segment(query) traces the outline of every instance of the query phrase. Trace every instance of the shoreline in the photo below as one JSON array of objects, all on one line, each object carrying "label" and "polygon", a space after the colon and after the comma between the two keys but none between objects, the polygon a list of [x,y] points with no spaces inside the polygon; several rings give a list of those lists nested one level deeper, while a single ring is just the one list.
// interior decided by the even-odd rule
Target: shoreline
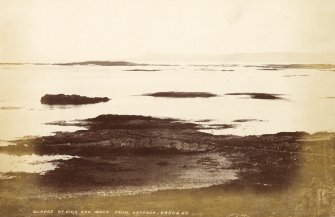
[{"label": "shoreline", "polygon": [[[263,213],[269,213],[272,203],[285,203],[281,195],[285,192],[295,198],[291,205],[304,206],[299,201],[303,193],[308,194],[311,184],[317,178],[319,184],[317,188],[321,189],[328,185],[330,190],[324,190],[328,195],[335,187],[332,183],[335,178],[329,175],[325,178],[324,173],[333,174],[332,163],[324,164],[325,159],[329,160],[335,158],[335,133],[320,133],[310,134],[302,132],[286,132],[253,136],[214,135],[198,131],[199,124],[184,122],[180,120],[131,115],[101,115],[71,124],[84,126],[88,129],[74,132],[60,132],[53,135],[14,141],[15,145],[0,147],[0,152],[19,155],[28,154],[65,155],[78,156],[67,160],[54,160],[58,167],[41,175],[18,172],[5,173],[10,179],[0,180],[2,194],[13,201],[18,200],[17,195],[24,200],[33,200],[33,207],[41,207],[40,202],[47,199],[52,202],[44,207],[59,206],[60,201],[65,201],[66,206],[85,207],[88,200],[94,201],[95,206],[107,208],[107,203],[102,201],[107,197],[122,208],[127,209],[128,200],[138,203],[149,210],[152,201],[158,200],[167,207],[176,209],[176,205],[166,204],[166,198],[182,200],[185,207],[193,213],[198,211],[193,205],[198,198],[192,196],[192,202],[185,200],[192,195],[198,195],[205,198],[217,200],[229,205],[229,199],[238,198],[242,201],[240,209],[244,207],[252,197],[269,206]],[[286,215],[288,211],[293,212],[295,207],[284,210],[282,205],[279,209]],[[311,195],[309,200],[313,201],[315,196]],[[26,207],[22,205],[24,212],[28,212]],[[235,208],[223,211],[232,212]],[[267,195],[272,195],[270,200]],[[206,206],[202,205],[206,211]]]},{"label": "shoreline", "polygon": [[[172,165],[167,162],[160,162],[159,159],[189,156],[196,156],[200,163],[207,165],[209,169],[216,169],[217,162],[220,157],[211,157],[203,158],[199,156],[218,154],[228,159],[231,164],[228,168],[244,172],[238,177],[242,179],[247,177],[245,171],[257,168],[261,171],[265,169],[270,158],[274,165],[270,166],[272,171],[276,171],[280,167],[287,169],[300,165],[296,156],[310,153],[310,145],[306,147],[308,143],[315,143],[321,140],[332,141],[335,137],[335,133],[322,133],[310,134],[303,132],[285,132],[274,134],[267,134],[256,136],[213,135],[208,133],[199,132],[199,124],[183,122],[179,120],[130,115],[102,115],[70,124],[76,126],[86,127],[88,129],[71,132],[59,132],[54,135],[11,141],[16,145],[0,146],[0,152],[17,155],[31,154],[44,155],[67,155],[76,156],[86,160],[92,158],[110,158],[112,163],[106,167],[114,165],[117,157],[129,158],[129,164],[135,164],[131,161],[137,157],[145,159],[152,157],[157,159],[158,168],[168,168]],[[280,185],[278,180],[272,179],[270,184],[278,187],[283,186],[283,181]],[[70,164],[70,160],[59,163],[63,165]],[[266,162],[260,158],[261,154],[267,157]],[[261,176],[257,178],[268,179]],[[65,125],[62,121],[58,124]],[[93,163],[88,160],[88,165]],[[71,159],[76,162],[79,159]]]}]

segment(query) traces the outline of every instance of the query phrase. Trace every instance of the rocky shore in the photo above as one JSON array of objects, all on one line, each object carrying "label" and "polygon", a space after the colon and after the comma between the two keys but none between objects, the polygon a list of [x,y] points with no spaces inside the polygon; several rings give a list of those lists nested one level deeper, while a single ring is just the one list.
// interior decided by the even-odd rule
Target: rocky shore
[{"label": "rocky shore", "polygon": [[[25,154],[29,153],[54,155],[63,154],[82,157],[81,159],[75,159],[60,163],[64,166],[50,172],[44,178],[56,172],[61,172],[56,177],[64,179],[61,174],[69,169],[68,164],[77,164],[81,161],[81,166],[91,168],[93,173],[96,167],[103,168],[111,167],[112,171],[116,166],[136,171],[137,160],[141,159],[143,165],[154,161],[160,167],[169,168],[179,162],[178,166],[174,170],[184,170],[190,166],[189,158],[207,165],[209,171],[220,172],[227,170],[236,171],[237,182],[251,186],[265,183],[270,188],[284,188],[290,184],[290,180],[294,177],[301,164],[301,154],[307,154],[310,148],[306,139],[317,137],[303,132],[281,133],[270,135],[240,137],[236,136],[220,136],[199,132],[200,126],[193,123],[188,123],[173,119],[166,119],[142,116],[122,115],[101,115],[95,118],[88,119],[71,124],[85,127],[88,129],[74,132],[62,132],[49,136],[14,141],[16,145],[0,147],[0,151],[12,154]],[[226,160],[225,168],[218,166],[221,158]],[[116,159],[120,157],[126,159],[126,165]],[[330,139],[334,141],[333,134],[326,134]],[[77,179],[73,179],[73,185],[77,185]],[[103,183],[108,184],[107,180],[99,179]],[[94,186],[97,181],[90,183]],[[77,172],[78,176],[84,175]],[[92,175],[93,180],[97,177]],[[155,169],[150,172],[155,173]]]},{"label": "rocky shore", "polygon": [[[300,207],[296,216],[302,216],[306,210],[316,211],[308,206],[320,197],[309,188],[325,189],[325,195],[332,195],[335,170],[333,162],[335,147],[335,133],[318,133],[313,135],[302,132],[293,132],[254,136],[215,135],[199,132],[201,125],[184,122],[180,120],[131,115],[101,115],[97,117],[69,123],[73,125],[83,126],[87,129],[74,132],[60,132],[55,135],[12,141],[16,144],[0,147],[0,152],[18,155],[29,154],[48,155],[65,154],[77,157],[67,160],[57,160],[58,167],[42,175],[22,173],[11,173],[5,174],[10,180],[0,180],[1,189],[21,189],[23,195],[29,198],[40,197],[54,198],[71,197],[70,205],[84,194],[99,198],[100,193],[106,196],[121,196],[125,194],[141,195],[145,193],[158,191],[150,200],[157,200],[160,194],[164,194],[159,204],[164,204],[167,197],[183,200],[183,207],[189,207],[195,212],[193,204],[185,201],[185,195],[192,194],[192,198],[196,198],[193,194],[198,194],[205,198],[208,197],[216,207],[219,200],[229,204],[226,200],[238,197],[246,205],[247,196],[251,191],[255,200],[261,200],[268,208],[262,212],[267,214],[256,216],[268,216],[273,203],[282,204],[276,208],[285,214],[276,216],[288,216],[288,213],[296,212],[296,206]],[[292,206],[283,206],[284,200],[277,195],[284,191],[292,197]],[[332,200],[327,197],[327,204],[319,208],[323,213],[330,213]],[[235,204],[231,209],[221,210],[217,213],[229,213],[237,209]],[[28,183],[24,186],[35,183],[28,188],[18,187],[19,183]],[[135,196],[128,199],[138,201],[141,196]],[[265,200],[267,193],[272,195],[269,201]],[[172,197],[168,191],[174,192]]]}]

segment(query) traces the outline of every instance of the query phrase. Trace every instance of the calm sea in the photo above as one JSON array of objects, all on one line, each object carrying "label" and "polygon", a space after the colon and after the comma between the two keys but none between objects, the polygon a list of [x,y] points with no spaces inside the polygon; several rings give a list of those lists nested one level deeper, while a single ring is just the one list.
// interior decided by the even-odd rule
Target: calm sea
[{"label": "calm sea", "polygon": [[[208,124],[236,124],[235,128],[219,130],[208,130],[209,133],[244,135],[272,133],[284,131],[305,131],[313,133],[319,131],[335,131],[335,97],[334,85],[335,81],[335,71],[310,69],[258,70],[259,68],[242,64],[237,65],[217,64],[201,65],[184,64],[180,65],[160,66],[66,66],[44,65],[0,65],[0,140],[10,140],[26,136],[33,136],[48,135],[58,131],[73,131],[81,128],[65,126],[46,125],[46,123],[63,120],[72,120],[90,118],[103,114],[125,114],[177,118],[192,122],[205,119],[211,120]],[[112,101],[97,104],[76,106],[50,106],[40,104],[40,98],[45,94],[77,94],[94,97],[109,97]],[[221,96],[208,98],[158,98],[140,95],[162,91],[179,91],[210,92]],[[247,96],[229,96],[225,93],[255,92],[260,93],[283,94],[284,100],[270,100],[252,99]],[[239,119],[254,119],[259,121],[241,122],[233,122]],[[127,71],[132,69],[159,70],[161,71]],[[0,144],[6,145],[4,141]]]}]

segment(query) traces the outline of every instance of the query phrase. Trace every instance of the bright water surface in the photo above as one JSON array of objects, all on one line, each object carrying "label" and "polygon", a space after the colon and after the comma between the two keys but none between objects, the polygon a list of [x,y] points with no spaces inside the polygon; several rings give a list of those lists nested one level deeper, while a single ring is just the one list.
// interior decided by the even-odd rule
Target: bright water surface
[{"label": "bright water surface", "polygon": [[[290,69],[271,71],[263,71],[256,68],[243,65],[208,65],[196,66],[188,64],[176,66],[109,66],[63,66],[41,65],[0,65],[0,140],[10,140],[25,136],[34,136],[47,135],[57,131],[71,131],[80,129],[76,127],[45,125],[45,123],[63,120],[70,120],[90,118],[103,114],[117,114],[148,115],[158,117],[169,117],[192,121],[207,119],[213,120],[208,124],[230,124],[237,119],[258,119],[264,121],[259,121],[239,123],[236,128],[220,130],[211,130],[207,132],[218,134],[227,134],[244,135],[274,133],[284,131],[305,131],[309,132],[326,131],[335,131],[335,99],[326,97],[334,97],[335,72],[330,70]],[[76,94],[95,97],[99,96],[112,98],[110,102],[97,104],[74,106],[50,106],[40,104],[40,98],[45,94],[60,94]],[[140,95],[161,91],[189,91],[210,92],[223,96],[210,98],[158,98]],[[283,94],[287,100],[269,100],[251,99],[246,96],[224,96],[225,93],[252,92]],[[162,71],[124,71],[130,69],[159,69]],[[229,69],[235,71],[221,71]]]}]

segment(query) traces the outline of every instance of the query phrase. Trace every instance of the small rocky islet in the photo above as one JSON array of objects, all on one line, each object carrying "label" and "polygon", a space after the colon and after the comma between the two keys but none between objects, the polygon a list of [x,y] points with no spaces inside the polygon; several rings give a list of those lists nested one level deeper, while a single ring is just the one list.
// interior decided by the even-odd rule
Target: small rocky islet
[{"label": "small rocky islet", "polygon": [[170,91],[166,92],[159,92],[144,94],[143,96],[161,97],[174,98],[204,98],[217,97],[218,95],[212,93],[206,92],[179,92]]},{"label": "small rocky islet", "polygon": [[[148,189],[163,190],[173,190],[173,195],[204,192],[216,192],[216,198],[225,198],[219,195],[226,195],[229,199],[229,194],[242,195],[251,191],[257,195],[262,194],[270,194],[290,190],[290,195],[296,199],[290,207],[285,206],[285,210],[277,208],[284,216],[288,213],[297,212],[299,216],[309,216],[303,213],[313,213],[317,208],[319,212],[327,214],[331,213],[332,205],[334,201],[331,196],[335,190],[335,186],[331,184],[335,179],[335,171],[333,165],[324,163],[325,159],[330,161],[335,154],[335,134],[326,132],[311,134],[303,132],[285,132],[274,134],[242,136],[226,135],[213,135],[199,131],[208,120],[201,120],[197,123],[190,123],[176,119],[134,115],[127,115],[105,114],[96,117],[69,123],[62,121],[51,124],[78,126],[87,128],[73,132],[58,132],[53,135],[34,138],[26,138],[12,141],[15,145],[1,146],[0,152],[17,155],[33,154],[44,155],[60,155],[65,154],[77,157],[67,160],[57,160],[58,166],[42,175],[25,173],[8,173],[3,175],[11,178],[5,182],[0,180],[1,191],[12,193],[17,190],[25,198],[33,197],[39,191],[38,200],[55,195],[55,198],[71,195],[71,200],[80,200],[79,195],[84,192],[94,196],[94,192],[101,192],[101,189],[109,189],[102,193],[120,192],[145,193]],[[254,119],[238,119],[233,122],[262,121]],[[321,207],[316,207],[320,200],[328,202]],[[323,191],[324,198],[320,199],[319,195],[315,193]],[[153,196],[163,194],[170,194],[167,192],[159,192]],[[226,124],[212,127],[231,127]],[[58,204],[56,199],[51,203]],[[38,188],[33,184],[38,182]]]},{"label": "small rocky islet", "polygon": [[92,104],[104,102],[108,102],[110,99],[107,97],[90,97],[73,94],[72,95],[58,94],[47,94],[43,96],[40,101],[42,104],[53,105],[77,105]]},{"label": "small rocky islet", "polygon": [[284,95],[282,94],[277,94],[265,93],[247,92],[244,92],[240,93],[228,93],[224,95],[237,96],[247,96],[252,99],[270,100],[284,100],[285,98],[281,97]]}]

